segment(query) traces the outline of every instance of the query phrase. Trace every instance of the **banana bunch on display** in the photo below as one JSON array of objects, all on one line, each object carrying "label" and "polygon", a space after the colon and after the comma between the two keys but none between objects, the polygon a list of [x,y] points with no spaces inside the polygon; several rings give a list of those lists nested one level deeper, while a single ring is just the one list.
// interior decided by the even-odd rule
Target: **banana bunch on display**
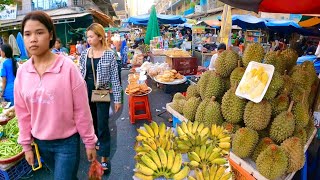
[{"label": "banana bunch on display", "polygon": [[226,129],[222,126],[217,126],[215,123],[211,128],[211,136],[207,143],[208,144],[212,144],[216,149],[217,147],[221,149],[221,153],[226,155],[229,154],[230,149],[231,145],[231,139],[230,135]]},{"label": "banana bunch on display", "polygon": [[187,124],[186,122],[182,122],[176,129],[179,136],[175,138],[175,149],[176,149],[182,153],[191,152],[189,151],[194,151],[196,147],[199,147],[204,144],[207,144],[209,139],[208,139],[210,135],[210,130],[208,127],[204,127],[204,124],[197,121],[192,122],[188,120]]},{"label": "banana bunch on display", "polygon": [[188,162],[184,163],[192,168],[192,169],[197,168],[204,168],[207,166],[211,166],[215,164],[219,165],[223,165],[227,163],[227,159],[223,158],[221,153],[221,149],[219,148],[214,148],[214,146],[213,145],[209,145],[207,148],[207,145],[202,145],[199,149],[199,147],[196,148],[194,152],[192,152],[188,153],[188,157],[190,161],[191,162]]},{"label": "banana bunch on display", "polygon": [[150,125],[144,124],[145,131],[144,129],[137,129],[139,135],[135,137],[138,142],[135,148],[135,149],[138,155],[142,155],[151,150],[155,151],[160,147],[168,151],[168,150],[172,149],[173,145],[173,141],[172,141],[174,134],[170,127],[167,131],[167,126],[163,123],[161,123],[159,127],[156,122],[152,122]]},{"label": "banana bunch on display", "polygon": [[195,170],[195,177],[191,176],[188,176],[188,180],[228,180],[230,179],[232,175],[231,172],[226,172],[227,167],[225,166],[221,166],[213,165],[210,167],[211,166],[207,166],[201,170],[199,168]]},{"label": "banana bunch on display", "polygon": [[136,177],[142,180],[152,180],[156,178],[163,177],[167,178],[168,179],[181,180],[187,177],[190,171],[190,169],[188,166],[184,166],[181,170],[182,164],[182,156],[179,152],[179,154],[175,154],[174,150],[170,149],[172,150],[167,151],[160,147],[156,150],[158,151],[151,150],[140,158],[141,159],[137,161],[136,166],[136,172],[134,173],[135,177]]},{"label": "banana bunch on display", "polygon": [[243,94],[247,94],[251,97],[250,98],[254,99],[262,94],[263,90],[264,90],[267,83],[269,79],[269,76],[267,72],[264,68],[264,67],[261,66],[257,68],[254,68],[250,71],[244,75],[244,83],[241,83],[239,91]]}]

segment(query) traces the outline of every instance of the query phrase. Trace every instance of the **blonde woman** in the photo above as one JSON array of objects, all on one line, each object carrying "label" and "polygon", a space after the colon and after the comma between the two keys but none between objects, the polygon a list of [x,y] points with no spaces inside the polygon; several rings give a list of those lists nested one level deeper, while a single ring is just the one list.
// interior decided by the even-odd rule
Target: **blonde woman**
[{"label": "blonde woman", "polygon": [[[88,96],[91,100],[92,92],[95,88],[94,78],[93,73],[95,73],[96,80],[96,84],[99,89],[108,89],[110,82],[112,86],[112,90],[114,98],[115,110],[116,112],[120,110],[121,106],[121,89],[119,78],[116,59],[115,60],[114,52],[111,50],[107,41],[104,29],[102,25],[96,23],[92,23],[87,29],[86,33],[87,41],[91,47],[81,53],[80,62],[80,67],[81,73],[87,84],[88,92]],[[101,156],[101,163],[104,170],[108,173],[111,167],[108,158],[110,155],[110,143],[109,120],[109,112],[110,102],[90,102],[89,103],[94,124],[95,132],[98,138],[98,155]],[[94,72],[93,70],[91,61],[93,58]]]}]

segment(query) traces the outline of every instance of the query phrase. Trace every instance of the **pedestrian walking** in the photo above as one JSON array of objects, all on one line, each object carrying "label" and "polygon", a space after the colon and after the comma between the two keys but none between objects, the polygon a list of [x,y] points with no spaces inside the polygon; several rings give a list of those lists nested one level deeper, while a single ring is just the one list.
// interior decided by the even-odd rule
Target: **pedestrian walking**
[{"label": "pedestrian walking", "polygon": [[56,34],[53,22],[49,15],[41,11],[34,11],[26,14],[22,22],[22,30],[25,44],[31,58],[18,69],[14,90],[15,104],[15,108],[18,119],[19,131],[20,129],[18,141],[22,146],[25,153],[25,157],[30,165],[34,165],[34,155],[31,144],[34,141],[38,145],[41,157],[48,166],[54,173],[54,180],[73,180],[77,179],[77,175],[80,157],[80,137],[85,145],[87,157],[89,161],[95,160],[96,156],[95,146],[97,139],[94,133],[93,123],[88,104],[87,91],[86,84],[77,68],[72,61],[68,60],[65,56],[52,53],[50,49],[54,46],[56,39]]},{"label": "pedestrian walking", "polygon": [[110,101],[98,102],[94,100],[94,90],[102,90],[106,91],[112,84],[112,90],[114,98],[115,110],[116,112],[120,110],[121,106],[121,87],[119,79],[117,64],[114,54],[110,47],[110,43],[107,41],[105,33],[103,26],[97,23],[93,23],[87,28],[86,35],[88,44],[91,46],[81,54],[80,61],[80,67],[81,73],[87,84],[88,93],[88,97],[91,98],[91,102],[89,102],[94,124],[95,128],[95,132],[98,138],[98,142],[97,146],[99,147],[98,154],[101,158],[101,163],[104,170],[106,170],[106,173],[110,172],[111,168],[109,159],[110,153],[110,143],[109,120],[109,111]]},{"label": "pedestrian walking", "polygon": [[2,83],[2,92],[0,93],[1,97],[3,97],[5,101],[10,102],[12,107],[14,104],[14,97],[13,93],[14,87],[14,83],[17,71],[17,63],[15,59],[13,57],[13,51],[10,45],[6,44],[2,44],[0,49],[1,57],[5,59],[3,62],[1,71]]}]

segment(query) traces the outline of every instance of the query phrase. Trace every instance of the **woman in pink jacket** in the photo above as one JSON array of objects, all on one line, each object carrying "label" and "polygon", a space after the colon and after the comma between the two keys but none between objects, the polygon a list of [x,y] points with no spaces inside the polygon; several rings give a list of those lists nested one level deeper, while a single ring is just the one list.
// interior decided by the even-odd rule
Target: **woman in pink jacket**
[{"label": "woman in pink jacket", "polygon": [[95,160],[96,156],[95,145],[97,141],[94,131],[92,119],[88,102],[87,89],[86,84],[76,66],[64,56],[53,54],[50,50],[55,43],[56,39],[55,29],[51,18],[45,13],[41,11],[33,11],[25,16],[22,22],[22,30],[25,44],[28,51],[32,57],[18,69],[14,88],[15,104],[15,108],[18,119],[20,131],[18,141],[23,147],[26,159],[30,165],[34,165],[34,156],[31,145],[33,141],[38,144],[41,156],[46,164],[54,171],[54,179],[69,180],[77,179],[76,175],[78,170],[80,155],[80,137],[86,148],[87,157],[89,161]]}]

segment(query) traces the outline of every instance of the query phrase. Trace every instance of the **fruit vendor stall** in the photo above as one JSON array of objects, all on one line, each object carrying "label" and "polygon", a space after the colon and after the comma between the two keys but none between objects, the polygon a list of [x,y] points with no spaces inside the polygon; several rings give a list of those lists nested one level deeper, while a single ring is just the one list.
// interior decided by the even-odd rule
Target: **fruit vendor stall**
[{"label": "fruit vendor stall", "polygon": [[[181,127],[190,122],[197,123],[203,123],[205,127],[220,126],[226,129],[231,138],[231,150],[228,157],[231,168],[235,174],[236,178],[253,179],[292,179],[296,172],[306,167],[306,152],[316,133],[316,129],[314,125],[314,118],[311,112],[319,86],[319,82],[313,62],[307,61],[297,65],[298,54],[290,48],[280,52],[269,52],[265,54],[262,45],[257,43],[251,43],[245,50],[241,61],[237,53],[230,50],[224,51],[218,58],[216,62],[216,70],[203,73],[199,81],[195,84],[189,86],[185,94],[179,93],[175,94],[171,103],[167,103],[167,111],[172,114],[173,125],[179,133]],[[185,145],[180,145],[180,147],[188,148]]]}]

